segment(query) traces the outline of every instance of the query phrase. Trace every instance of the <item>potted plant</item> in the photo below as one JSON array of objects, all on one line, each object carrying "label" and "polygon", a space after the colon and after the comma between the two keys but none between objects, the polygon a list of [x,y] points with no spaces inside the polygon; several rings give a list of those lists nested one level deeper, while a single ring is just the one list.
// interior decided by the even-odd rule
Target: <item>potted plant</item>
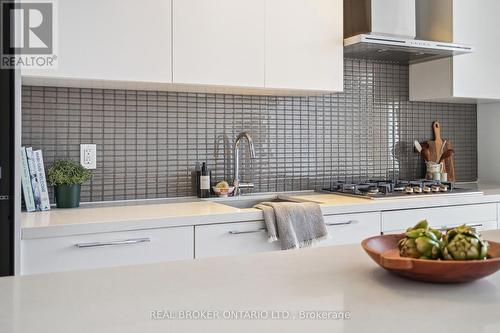
[{"label": "potted plant", "polygon": [[57,208],[74,208],[79,207],[80,201],[81,184],[82,184],[90,180],[92,176],[91,172],[78,163],[72,160],[60,160],[62,161],[57,161],[48,169],[47,178],[50,185],[54,187]]}]

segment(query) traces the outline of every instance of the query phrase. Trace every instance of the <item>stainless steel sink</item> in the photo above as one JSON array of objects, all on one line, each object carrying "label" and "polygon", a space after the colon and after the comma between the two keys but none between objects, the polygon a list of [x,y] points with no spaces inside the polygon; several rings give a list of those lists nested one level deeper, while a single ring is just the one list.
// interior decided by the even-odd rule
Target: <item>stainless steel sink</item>
[{"label": "stainless steel sink", "polygon": [[265,201],[270,202],[268,201],[275,202],[282,202],[287,201],[292,202],[295,200],[288,200],[287,197],[292,193],[287,193],[285,194],[269,194],[257,195],[241,196],[226,198],[215,198],[210,200],[221,204],[235,208],[242,209],[251,208],[257,204]]}]

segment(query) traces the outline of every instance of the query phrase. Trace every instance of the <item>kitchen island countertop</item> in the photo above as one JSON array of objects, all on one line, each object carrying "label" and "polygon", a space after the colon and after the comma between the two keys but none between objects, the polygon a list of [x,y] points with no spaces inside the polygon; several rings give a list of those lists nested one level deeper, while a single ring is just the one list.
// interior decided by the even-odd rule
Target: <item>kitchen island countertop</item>
[{"label": "kitchen island countertop", "polygon": [[[390,274],[373,263],[358,244],[264,253],[246,256],[201,259],[166,263],[17,277],[0,278],[0,331],[12,333],[39,332],[105,333],[148,332],[355,332],[499,332],[500,272],[470,284],[442,285],[413,282]],[[500,241],[500,230],[483,233],[486,239]],[[182,315],[202,316],[202,310],[207,319],[190,320],[182,319]],[[342,316],[351,319],[337,320]]]}]

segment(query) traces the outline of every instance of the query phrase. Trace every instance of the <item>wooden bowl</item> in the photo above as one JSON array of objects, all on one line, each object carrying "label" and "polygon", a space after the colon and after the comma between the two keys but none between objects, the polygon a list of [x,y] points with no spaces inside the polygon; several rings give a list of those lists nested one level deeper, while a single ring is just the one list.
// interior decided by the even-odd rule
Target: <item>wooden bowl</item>
[{"label": "wooden bowl", "polygon": [[420,281],[438,283],[461,283],[473,281],[487,276],[496,272],[500,269],[500,244],[492,241],[488,241],[490,247],[488,253],[488,259],[484,260],[458,261],[432,260],[417,259],[401,257],[397,245],[398,241],[404,237],[403,233],[396,235],[390,235],[378,236],[366,239],[362,243],[362,247],[375,262],[385,269],[407,278]]}]

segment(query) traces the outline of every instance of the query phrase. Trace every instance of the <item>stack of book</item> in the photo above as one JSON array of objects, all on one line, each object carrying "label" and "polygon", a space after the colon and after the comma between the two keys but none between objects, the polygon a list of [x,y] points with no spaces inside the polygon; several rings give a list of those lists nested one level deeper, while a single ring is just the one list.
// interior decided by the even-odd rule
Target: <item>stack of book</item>
[{"label": "stack of book", "polygon": [[27,211],[29,212],[38,211],[46,211],[50,210],[50,204],[43,159],[42,151],[40,150],[33,151],[32,147],[21,147],[21,164],[22,170],[21,175],[23,195]]}]

